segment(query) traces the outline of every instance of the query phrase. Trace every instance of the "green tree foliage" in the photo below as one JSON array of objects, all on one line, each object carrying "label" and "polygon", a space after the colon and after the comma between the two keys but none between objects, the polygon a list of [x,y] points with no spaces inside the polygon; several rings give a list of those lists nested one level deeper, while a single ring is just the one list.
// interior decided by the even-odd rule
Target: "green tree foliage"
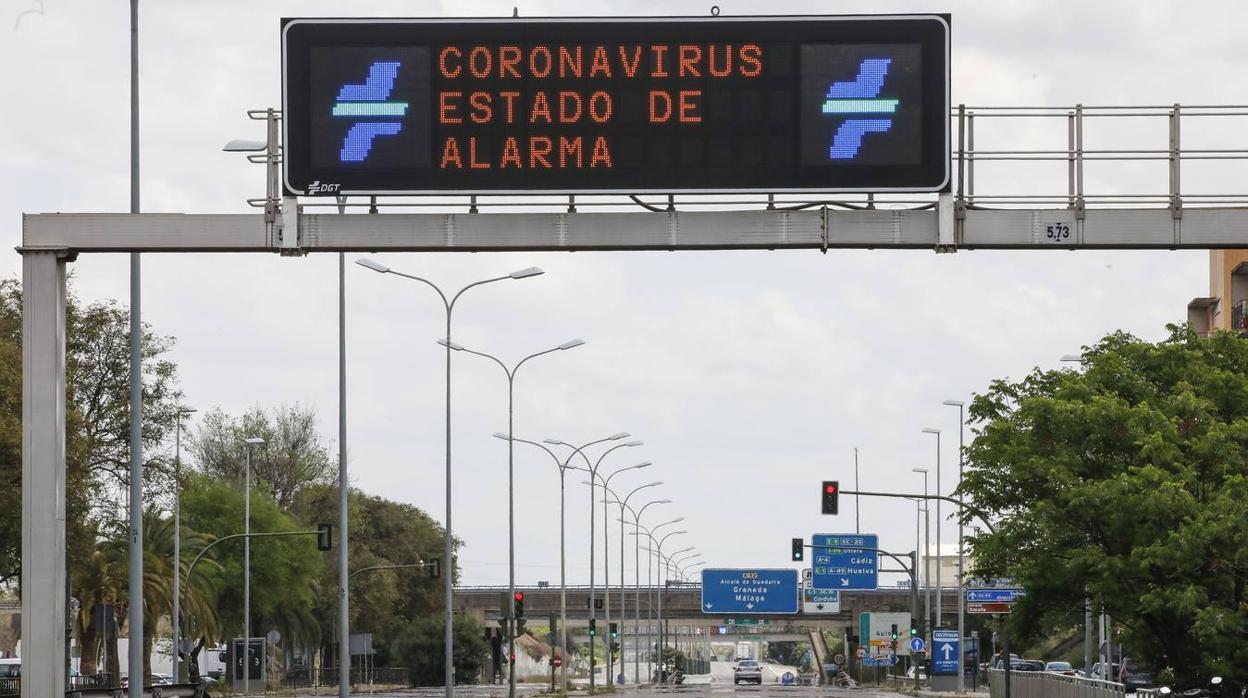
[{"label": "green tree foliage", "polygon": [[[66,324],[67,402],[67,480],[67,542],[71,582],[75,596],[91,593],[73,580],[88,572],[77,565],[88,559],[97,542],[99,530],[121,519],[123,498],[113,496],[128,487],[129,379],[129,330],[127,309],[113,300],[84,304],[70,291],[67,301]],[[12,279],[0,281],[0,483],[0,553],[0,587],[20,575],[21,515],[21,323],[22,303],[20,283]],[[167,494],[172,484],[166,442],[172,431],[178,398],[176,366],[166,358],[173,339],[158,335],[145,325],[143,340],[144,370],[144,406],[145,498],[151,500]]]},{"label": "green tree foliage", "polygon": [[[253,539],[251,545],[251,603],[252,631],[259,636],[271,629],[277,629],[285,639],[308,646],[316,646],[320,641],[320,628],[312,611],[323,566],[312,535]],[[181,504],[183,525],[216,538],[243,532],[245,521],[245,498],[241,483],[228,482],[208,475],[191,473],[186,475]],[[219,543],[213,550],[219,568],[204,574],[216,590],[220,635],[216,637],[200,618],[189,618],[190,637],[208,636],[210,641],[242,636],[244,552],[243,538]],[[282,511],[268,495],[253,490],[251,497],[251,529],[252,533],[308,530],[304,526]]]},{"label": "green tree foliage", "polygon": [[[399,662],[409,668],[409,679],[413,686],[445,686],[444,668],[445,642],[445,617],[439,613],[426,616],[407,625],[397,639],[395,653]],[[481,625],[473,617],[455,613],[453,627],[453,661],[456,684],[474,683],[481,673],[488,650]]]},{"label": "green tree foliage", "polygon": [[979,434],[967,450],[967,470],[962,490],[996,522],[997,533],[973,539],[977,576],[1009,577],[1027,587],[1027,595],[1010,618],[1012,630],[1028,640],[1081,621],[1085,596],[1119,623],[1126,652],[1160,671],[1169,667],[1185,686],[1217,674],[1242,685],[1248,680],[1248,367],[1248,342],[1226,333],[1200,339],[1188,328],[1172,328],[1169,339],[1151,344],[1122,333],[1111,334],[1084,352],[1081,369],[1036,370],[1017,382],[998,380],[974,400],[969,412]]},{"label": "green tree foliage", "polygon": [[[360,571],[368,567],[426,563],[443,558],[444,529],[419,508],[350,490],[349,495],[349,531],[347,536],[351,571]],[[383,664],[392,660],[390,649],[411,620],[438,612],[442,607],[442,579],[432,577],[428,568],[369,569],[351,576],[351,629],[356,632],[372,632]],[[338,490],[336,486],[314,485],[303,489],[297,498],[293,514],[307,526],[329,521],[338,526]],[[324,628],[337,624],[338,551],[325,552],[315,609],[316,616]],[[325,637],[326,649],[330,649],[337,638]],[[342,539],[338,534],[335,545]]]},{"label": "green tree foliage", "polygon": [[244,439],[254,437],[262,438],[265,443],[252,450],[252,485],[255,491],[264,492],[284,510],[289,510],[301,489],[310,485],[330,483],[337,471],[316,429],[316,415],[312,408],[296,404],[268,410],[256,407],[235,418],[218,409],[208,411],[201,419],[192,443],[199,467],[204,473],[234,481],[241,481],[246,460]]}]

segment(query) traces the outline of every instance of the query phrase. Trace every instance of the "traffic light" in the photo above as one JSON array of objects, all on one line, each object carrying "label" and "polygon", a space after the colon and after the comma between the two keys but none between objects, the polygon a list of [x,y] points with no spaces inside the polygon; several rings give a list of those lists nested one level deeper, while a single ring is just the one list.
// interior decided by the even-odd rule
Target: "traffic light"
[{"label": "traffic light", "polygon": [[596,619],[592,618],[589,621],[589,635],[592,637],[596,636]]},{"label": "traffic light", "polygon": [[804,542],[802,538],[792,538],[792,561],[796,562],[800,562],[804,560]]},{"label": "traffic light", "polygon": [[891,631],[890,638],[894,643],[897,641],[899,636],[898,631],[898,627],[895,623],[891,627]]},{"label": "traffic light", "polygon": [[912,639],[919,636],[919,630],[916,624],[912,623],[910,630],[910,635]]},{"label": "traffic light", "polygon": [[618,627],[616,623],[609,623],[609,634],[612,641],[616,640],[619,635],[618,631]]},{"label": "traffic light", "polygon": [[514,594],[515,618],[521,618],[524,616],[524,593],[521,591],[516,591]]},{"label": "traffic light", "polygon": [[839,504],[839,481],[823,481],[821,493],[822,495],[822,513],[825,515],[834,515],[838,514]]},{"label": "traffic light", "polygon": [[332,549],[332,525],[328,523],[322,523],[317,525],[317,549],[320,551],[328,551]]}]

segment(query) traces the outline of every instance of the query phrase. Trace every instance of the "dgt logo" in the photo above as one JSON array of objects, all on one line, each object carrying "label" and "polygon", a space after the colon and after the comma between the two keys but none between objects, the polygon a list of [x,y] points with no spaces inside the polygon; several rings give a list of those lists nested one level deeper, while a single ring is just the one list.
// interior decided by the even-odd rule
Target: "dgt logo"
[{"label": "dgt logo", "polygon": [[371,64],[366,80],[361,84],[348,83],[341,88],[331,112],[334,118],[349,118],[355,121],[344,138],[339,154],[339,162],[348,163],[364,162],[370,154],[374,139],[378,136],[395,136],[401,131],[403,118],[409,106],[407,102],[388,101],[401,65],[398,61],[376,61]]},{"label": "dgt logo", "polygon": [[878,98],[889,71],[892,58],[868,58],[861,61],[856,78],[852,81],[833,82],[822,107],[822,113],[836,117],[847,117],[837,130],[829,151],[829,158],[833,160],[852,160],[857,156],[865,134],[886,132],[894,125],[891,116],[896,112],[900,99]]},{"label": "dgt logo", "polygon": [[314,180],[308,187],[307,194],[330,193],[335,193],[339,191],[341,184],[323,184],[318,180]]}]

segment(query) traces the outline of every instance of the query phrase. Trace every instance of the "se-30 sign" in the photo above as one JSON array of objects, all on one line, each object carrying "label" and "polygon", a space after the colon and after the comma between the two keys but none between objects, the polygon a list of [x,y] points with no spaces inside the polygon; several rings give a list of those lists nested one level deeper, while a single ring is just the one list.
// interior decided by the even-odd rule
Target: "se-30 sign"
[{"label": "se-30 sign", "polygon": [[927,191],[947,188],[949,161],[949,17],[915,16],[507,19],[286,19],[282,29],[285,187],[290,194],[538,193],[816,191]]}]

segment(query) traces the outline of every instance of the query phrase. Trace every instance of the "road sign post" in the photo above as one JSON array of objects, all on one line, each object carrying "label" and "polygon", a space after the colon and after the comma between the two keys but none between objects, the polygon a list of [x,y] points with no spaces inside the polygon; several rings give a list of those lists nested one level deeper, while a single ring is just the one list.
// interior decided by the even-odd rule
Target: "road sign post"
[{"label": "road sign post", "polygon": [[798,612],[798,575],[796,570],[788,569],[703,569],[702,574],[701,609],[704,614],[792,614]]}]

